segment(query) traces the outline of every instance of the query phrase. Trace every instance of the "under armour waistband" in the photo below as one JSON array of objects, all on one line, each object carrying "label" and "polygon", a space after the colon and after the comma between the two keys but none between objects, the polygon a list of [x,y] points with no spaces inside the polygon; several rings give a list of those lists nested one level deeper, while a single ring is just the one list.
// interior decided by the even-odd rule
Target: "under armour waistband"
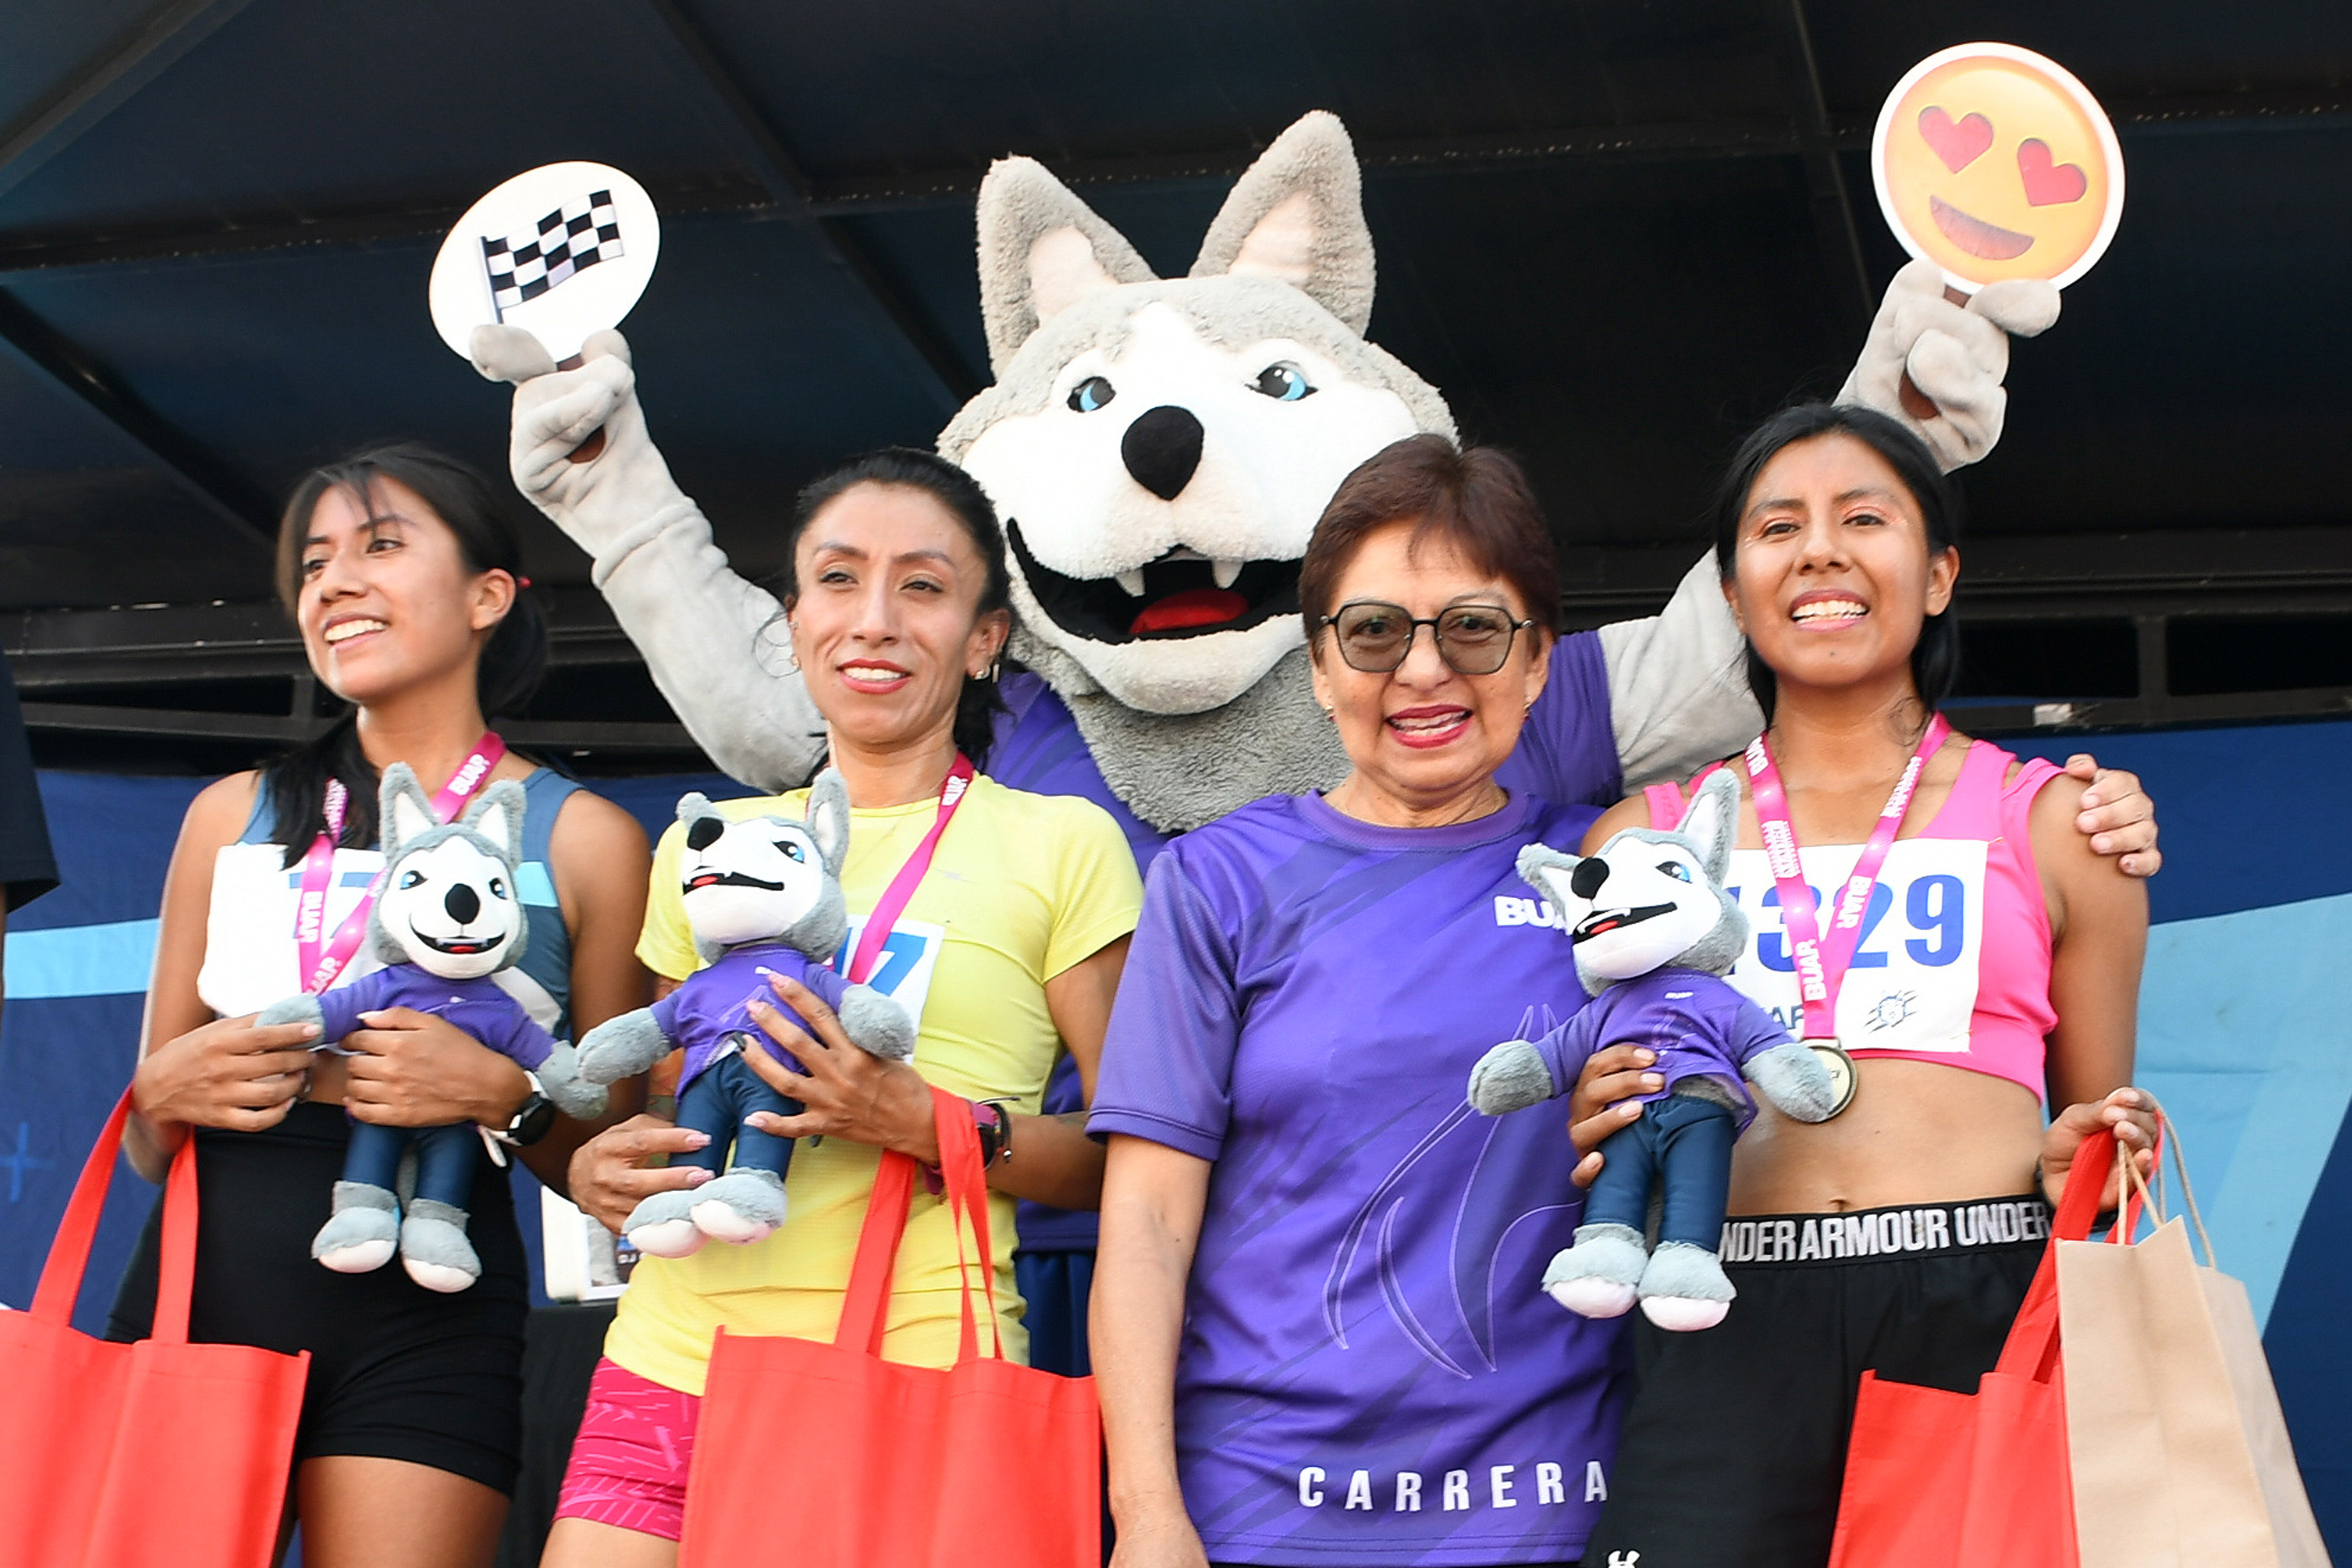
[{"label": "under armour waistband", "polygon": [[2021,1196],[1956,1203],[1901,1206],[1839,1213],[1740,1216],[1726,1220],[1720,1250],[1722,1263],[1760,1265],[1836,1264],[1883,1258],[1930,1257],[2045,1243],[2050,1234],[2051,1209],[2038,1197]]}]

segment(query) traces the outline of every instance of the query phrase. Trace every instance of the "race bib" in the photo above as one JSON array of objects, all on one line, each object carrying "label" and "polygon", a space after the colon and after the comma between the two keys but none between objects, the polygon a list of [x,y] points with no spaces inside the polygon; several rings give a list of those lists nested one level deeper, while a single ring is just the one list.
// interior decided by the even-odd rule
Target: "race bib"
[{"label": "race bib", "polygon": [[[919,1037],[924,1008],[946,934],[943,925],[899,920],[885,941],[877,964],[866,983],[898,1003],[912,1018]],[[853,914],[845,941],[832,961],[834,969],[845,973],[868,917]]]},{"label": "race bib", "polygon": [[[1958,1054],[1966,1052],[1979,986],[1987,845],[1979,840],[1916,838],[1894,843],[1874,889],[1836,1005],[1837,1037],[1849,1049]],[[1750,921],[1749,946],[1727,978],[1732,985],[1767,1009],[1793,1035],[1802,1036],[1802,1010],[1776,887],[1762,849],[1734,851],[1727,888]],[[1805,847],[1802,866],[1819,908],[1844,884],[1861,853],[1860,845]]]}]

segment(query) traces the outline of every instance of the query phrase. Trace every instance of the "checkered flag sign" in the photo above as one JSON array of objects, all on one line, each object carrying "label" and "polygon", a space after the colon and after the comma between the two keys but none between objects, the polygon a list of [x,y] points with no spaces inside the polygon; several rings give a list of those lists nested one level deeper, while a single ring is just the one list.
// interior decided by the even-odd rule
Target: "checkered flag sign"
[{"label": "checkered flag sign", "polygon": [[503,321],[508,311],[547,292],[598,262],[620,258],[625,252],[611,190],[598,190],[578,202],[568,201],[539,221],[533,232],[519,237],[481,239],[482,254],[496,320]]}]

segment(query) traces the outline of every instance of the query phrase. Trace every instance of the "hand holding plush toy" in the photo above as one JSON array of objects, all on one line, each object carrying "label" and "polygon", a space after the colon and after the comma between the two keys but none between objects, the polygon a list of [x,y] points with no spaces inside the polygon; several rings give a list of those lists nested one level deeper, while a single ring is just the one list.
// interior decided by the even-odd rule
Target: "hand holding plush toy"
[{"label": "hand holding plush toy", "polygon": [[[1723,980],[1747,945],[1748,921],[1722,885],[1736,837],[1739,784],[1727,770],[1707,777],[1675,832],[1631,827],[1613,836],[1594,857],[1581,858],[1532,844],[1519,855],[1519,871],[1570,923],[1579,979],[1596,1000],[1538,1042],[1511,1041],[1493,1047],[1472,1070],[1468,1098],[1478,1110],[1496,1116],[1567,1093],[1593,1050],[1624,1041],[1653,1048],[1666,1085],[1650,1097],[1640,1118],[1601,1142],[1604,1163],[1570,1247],[1554,1257],[1542,1284],[1562,1306],[1589,1317],[1619,1317],[1639,1300],[1650,1321],[1667,1330],[1702,1330],[1721,1321],[1735,1292],[1717,1258],[1734,1142],[1756,1114],[1748,1083],[1797,1121],[1825,1121],[1836,1105],[1828,1070],[1769,1015]],[[1654,1255],[1644,1242],[1653,1182],[1664,1191],[1661,1240]]]},{"label": "hand holding plush toy", "polygon": [[[454,824],[442,825],[410,767],[394,763],[381,777],[380,813],[386,864],[369,917],[369,942],[384,966],[344,986],[274,1003],[257,1016],[260,1024],[315,1022],[324,1049],[358,1027],[363,1013],[402,1005],[439,1016],[537,1075],[542,1090],[565,1112],[584,1118],[602,1113],[605,1094],[578,1082],[571,1047],[556,1041],[490,976],[520,961],[528,936],[527,921],[514,884],[521,850],[524,791],[510,780],[489,784]],[[426,1128],[383,1126],[353,1121],[342,1179],[334,1185],[331,1215],[313,1239],[313,1258],[340,1273],[367,1272],[385,1265],[397,1248],[409,1275],[426,1289],[446,1292],[466,1289],[481,1275],[480,1263],[466,1235],[479,1134],[472,1122]],[[413,1143],[418,1158],[415,1195],[404,1210],[394,1188],[400,1162]]]},{"label": "hand holding plush toy", "polygon": [[846,938],[847,913],[839,879],[848,837],[848,794],[839,773],[828,768],[812,784],[805,822],[771,815],[732,823],[698,792],[682,797],[677,813],[687,832],[678,868],[684,910],[705,966],[652,1007],[611,1019],[581,1041],[581,1075],[598,1084],[644,1071],[676,1047],[686,1050],[678,1088],[678,1125],[709,1134],[706,1148],[673,1160],[724,1173],[698,1188],[660,1192],[643,1201],[624,1223],[624,1236],[644,1254],[687,1257],[711,1237],[740,1245],[762,1239],[782,1224],[786,1211],[784,1183],[793,1141],[744,1125],[752,1111],[795,1115],[803,1108],[770,1088],[740,1057],[745,1049],[761,1048],[798,1068],[763,1033],[749,1013],[749,1002],[761,1000],[806,1027],[772,995],[772,973],[800,982],[833,1007],[851,1042],[877,1058],[904,1059],[913,1053],[915,1026],[899,1004],[866,985],[848,983],[826,964]]}]

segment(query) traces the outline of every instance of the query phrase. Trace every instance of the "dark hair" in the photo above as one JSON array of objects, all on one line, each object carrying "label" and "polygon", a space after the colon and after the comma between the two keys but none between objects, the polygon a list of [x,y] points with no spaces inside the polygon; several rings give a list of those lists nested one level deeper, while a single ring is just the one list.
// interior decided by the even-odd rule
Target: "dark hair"
[{"label": "dark hair", "polygon": [[[295,486],[281,516],[276,551],[276,587],[289,616],[297,613],[304,546],[315,511],[329,491],[341,490],[371,508],[378,483],[394,480],[415,493],[454,536],[467,567],[475,574],[497,569],[521,577],[520,535],[509,505],[478,469],[418,443],[377,446],[311,470]],[[376,842],[378,775],[360,747],[355,713],[346,712],[321,734],[265,764],[261,777],[273,805],[273,838],[284,846],[289,867],[297,862],[323,826],[327,780],[341,779],[350,795],[341,845],[362,847]],[[520,712],[540,684],[548,658],[548,636],[541,610],[520,588],[482,650],[477,670],[477,698],[487,719]]]},{"label": "dark hair", "polygon": [[[1893,468],[1920,510],[1931,558],[1958,545],[1963,514],[1961,493],[1916,433],[1891,417],[1866,407],[1815,402],[1793,405],[1769,417],[1742,442],[1723,478],[1714,500],[1715,539],[1719,571],[1727,583],[1735,577],[1735,556],[1751,490],[1766,465],[1783,448],[1801,441],[1832,434],[1848,436],[1870,447]],[[1959,670],[1960,648],[1957,619],[1948,602],[1945,610],[1927,616],[1909,663],[1919,700],[1931,713],[1954,689]],[[1776,710],[1777,679],[1749,643],[1745,655],[1748,682],[1769,722]]]},{"label": "dark hair", "polygon": [[[777,595],[788,612],[800,596],[796,555],[798,542],[820,510],[849,490],[864,484],[918,489],[940,503],[961,525],[984,565],[986,574],[976,611],[981,616],[1010,608],[1010,577],[1003,536],[993,505],[977,481],[959,466],[929,450],[890,446],[854,457],[801,489],[784,540],[784,563],[775,578]],[[1005,710],[994,673],[981,677],[964,676],[953,725],[953,742],[979,767],[984,768],[992,743],[994,716]]]},{"label": "dark hair", "polygon": [[1331,613],[1339,580],[1368,535],[1392,522],[1413,521],[1412,546],[1434,540],[1450,544],[1480,571],[1506,581],[1519,595],[1525,615],[1550,632],[1558,631],[1560,600],[1555,544],[1522,468],[1507,453],[1486,446],[1459,447],[1442,435],[1424,433],[1397,440],[1363,462],[1342,481],[1316,525],[1299,568],[1299,596],[1310,648],[1319,650],[1321,619]]}]

